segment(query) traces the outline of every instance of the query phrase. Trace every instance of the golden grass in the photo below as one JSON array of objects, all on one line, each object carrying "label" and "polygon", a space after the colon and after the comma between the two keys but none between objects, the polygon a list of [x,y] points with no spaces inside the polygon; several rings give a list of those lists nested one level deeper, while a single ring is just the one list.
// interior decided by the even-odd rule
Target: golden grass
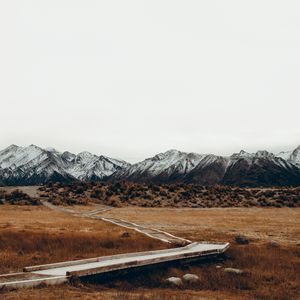
[{"label": "golden grass", "polygon": [[[189,239],[200,240],[228,241],[232,243],[226,261],[216,263],[222,266],[218,270],[215,263],[195,264],[178,267],[164,267],[115,280],[105,284],[72,286],[66,285],[60,287],[23,290],[0,294],[5,299],[120,299],[168,299],[173,300],[202,299],[248,299],[277,300],[296,299],[300,293],[299,284],[300,265],[299,234],[300,209],[272,208],[265,209],[251,208],[219,209],[181,209],[159,208],[131,208],[116,209],[104,213],[104,215],[116,217],[165,230]],[[165,247],[158,241],[149,239],[135,232],[130,232],[130,237],[121,240],[120,236],[124,230],[116,226],[99,221],[75,217],[41,207],[15,207],[3,205],[0,211],[0,266],[4,265],[3,252],[10,244],[10,265],[5,266],[5,270],[11,267],[18,269],[26,264],[64,260],[67,256],[71,259],[84,257]],[[164,279],[170,276],[181,276],[186,273],[196,273],[200,278],[200,283],[192,286],[185,285],[182,290],[171,289],[164,284]],[[234,235],[242,234],[250,238],[250,245],[238,245],[233,241]],[[246,272],[242,276],[224,273],[225,267],[240,268]],[[26,248],[18,256],[17,251],[22,246]],[[143,249],[136,249],[137,243],[141,243]],[[29,241],[25,241],[26,235],[30,236]],[[74,208],[80,211],[80,206]],[[59,253],[60,248],[65,249]]]},{"label": "golden grass", "polygon": [[177,291],[179,290],[165,289],[157,289],[153,290],[149,289],[138,289],[134,291],[124,291],[102,287],[97,288],[84,286],[74,287],[67,285],[52,287],[46,287],[39,289],[25,289],[21,291],[15,291],[5,294],[5,300],[36,300],[69,299],[92,300],[167,300],[205,300],[209,299],[222,300],[226,299],[230,300],[237,299],[246,299],[244,298],[237,298],[234,294],[226,292],[203,291],[183,290]]},{"label": "golden grass", "polygon": [[166,245],[157,240],[151,239],[135,231],[129,231],[129,237],[125,238],[120,237],[125,230],[114,225],[98,220],[98,221],[75,217],[58,212],[51,211],[42,207],[15,207],[3,205],[0,211],[0,272],[2,273],[21,270],[24,266],[47,263],[86,258],[98,256],[155,249],[166,247]]},{"label": "golden grass", "polygon": [[116,208],[103,214],[108,217],[117,217],[143,225],[150,226],[196,241],[206,240],[221,241],[219,242],[230,241],[236,235],[241,234],[258,241],[274,241],[285,244],[297,244],[300,240],[300,209],[298,208],[213,208],[207,209],[171,208],[150,208],[126,207],[124,208]]}]

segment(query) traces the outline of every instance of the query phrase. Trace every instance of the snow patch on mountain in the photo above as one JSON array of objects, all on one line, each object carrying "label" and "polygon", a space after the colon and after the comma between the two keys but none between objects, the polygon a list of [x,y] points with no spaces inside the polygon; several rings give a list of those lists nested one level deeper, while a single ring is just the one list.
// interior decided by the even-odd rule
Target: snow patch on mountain
[{"label": "snow patch on mountain", "polygon": [[300,144],[297,148],[292,151],[284,151],[277,154],[277,157],[280,157],[285,160],[299,167],[300,167]]},{"label": "snow patch on mountain", "polygon": [[28,163],[33,160],[38,158],[43,152],[43,150],[37,146],[31,145],[27,147],[19,147],[15,145],[12,145],[1,151],[0,152],[0,167],[4,169],[5,168],[9,168],[14,169],[20,166]]},{"label": "snow patch on mountain", "polygon": [[165,171],[168,175],[176,171],[180,174],[186,173],[192,170],[201,160],[204,156],[199,154],[191,153],[187,153],[176,150],[170,150],[163,153],[158,154],[141,162],[134,164],[122,172],[128,176],[136,174],[146,173],[151,176],[157,176]]}]

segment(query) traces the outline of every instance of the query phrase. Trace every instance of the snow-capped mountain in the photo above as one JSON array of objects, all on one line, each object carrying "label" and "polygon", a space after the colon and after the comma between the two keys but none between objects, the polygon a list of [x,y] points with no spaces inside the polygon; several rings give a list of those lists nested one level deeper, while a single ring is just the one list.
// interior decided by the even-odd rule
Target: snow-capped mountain
[{"label": "snow-capped mountain", "polygon": [[289,152],[282,152],[276,155],[266,151],[259,151],[252,153],[241,151],[230,156],[220,156],[209,154],[188,153],[175,150],[170,150],[156,155],[141,162],[133,164],[103,156],[98,156],[85,151],[76,155],[67,151],[62,153],[54,148],[43,149],[34,145],[26,147],[19,147],[13,144],[0,152],[0,185],[42,184],[51,181],[68,182],[76,180],[86,181],[97,180],[125,180],[138,182],[171,183],[194,183],[203,185],[222,184],[244,186],[275,186],[300,185],[300,146]]},{"label": "snow-capped mountain", "polygon": [[211,154],[205,154],[187,153],[174,150],[170,150],[164,153],[161,153],[153,157],[132,165],[115,173],[110,176],[110,180],[127,180],[141,182],[170,183],[174,182],[195,183],[204,185],[219,184],[256,186],[259,185],[265,186],[274,185],[300,185],[300,169],[289,161],[284,160],[284,159],[266,151],[258,151],[255,153],[249,153],[241,151],[230,156],[218,156]]},{"label": "snow-capped mountain", "polygon": [[280,152],[277,156],[282,158],[287,161],[299,167],[300,169],[300,144],[297,148],[292,151]]},{"label": "snow-capped mountain", "polygon": [[141,162],[132,165],[128,167],[113,174],[111,178],[114,179],[123,179],[137,181],[149,181],[165,182],[174,180],[178,180],[188,173],[199,164],[199,162],[206,156],[200,154],[192,153],[188,153],[182,152],[175,150],[170,150],[166,152],[158,154]]},{"label": "snow-capped mountain", "polygon": [[76,178],[83,181],[92,180],[102,179],[112,174],[118,170],[128,166],[129,164],[124,161],[122,161],[103,156],[99,156],[92,154],[88,152],[82,152],[75,156],[64,153],[63,156],[68,160],[68,165],[66,169],[68,172],[70,174]]},{"label": "snow-capped mountain", "polygon": [[266,151],[259,151],[255,153],[240,152],[239,154],[235,154],[230,157],[227,169],[221,183],[230,185],[265,186],[278,185],[276,186],[295,185],[300,185],[300,169],[289,162],[280,157],[278,157],[271,153]]},{"label": "snow-capped mountain", "polygon": [[83,152],[76,155],[69,152],[62,153],[52,148],[43,149],[34,145],[26,147],[20,147],[12,145],[0,152],[0,184],[38,184],[53,181],[69,182],[75,180],[98,180],[110,175],[120,169],[128,166],[129,164],[123,161],[113,159],[103,156],[97,156],[87,152]]}]

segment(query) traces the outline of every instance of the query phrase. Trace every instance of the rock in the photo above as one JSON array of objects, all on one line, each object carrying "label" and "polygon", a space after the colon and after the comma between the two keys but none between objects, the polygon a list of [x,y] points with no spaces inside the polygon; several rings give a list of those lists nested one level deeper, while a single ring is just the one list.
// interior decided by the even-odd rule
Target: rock
[{"label": "rock", "polygon": [[125,238],[129,237],[129,233],[127,232],[123,232],[121,236],[121,238]]},{"label": "rock", "polygon": [[183,276],[183,280],[189,283],[195,283],[199,282],[200,278],[197,275],[193,274],[186,274]]},{"label": "rock", "polygon": [[181,278],[177,277],[169,277],[171,278],[167,278],[166,281],[169,284],[173,286],[175,286],[179,287],[183,285]]},{"label": "rock", "polygon": [[279,248],[279,244],[273,241],[271,242],[267,245],[271,248]]},{"label": "rock", "polygon": [[239,275],[244,273],[244,271],[240,269],[232,268],[226,268],[225,267],[224,272],[234,274],[239,274]]},{"label": "rock", "polygon": [[239,235],[234,238],[236,239],[234,239],[237,244],[249,244],[249,241],[245,236]]},{"label": "rock", "polygon": [[216,269],[221,269],[223,267],[219,265],[218,266],[217,264]]}]

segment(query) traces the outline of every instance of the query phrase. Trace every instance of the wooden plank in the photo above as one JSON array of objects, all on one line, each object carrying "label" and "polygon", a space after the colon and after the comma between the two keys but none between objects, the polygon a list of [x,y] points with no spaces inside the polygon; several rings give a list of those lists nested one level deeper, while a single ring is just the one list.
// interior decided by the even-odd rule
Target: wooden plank
[{"label": "wooden plank", "polygon": [[73,276],[80,277],[94,275],[119,270],[123,270],[125,269],[141,267],[149,265],[153,265],[166,262],[176,261],[184,259],[195,258],[199,257],[208,256],[218,255],[224,251],[217,250],[208,250],[204,251],[201,251],[189,253],[176,254],[176,255],[151,259],[142,260],[138,261],[132,261],[124,263],[116,264],[108,266],[92,268],[83,270],[67,272],[67,276]]}]

